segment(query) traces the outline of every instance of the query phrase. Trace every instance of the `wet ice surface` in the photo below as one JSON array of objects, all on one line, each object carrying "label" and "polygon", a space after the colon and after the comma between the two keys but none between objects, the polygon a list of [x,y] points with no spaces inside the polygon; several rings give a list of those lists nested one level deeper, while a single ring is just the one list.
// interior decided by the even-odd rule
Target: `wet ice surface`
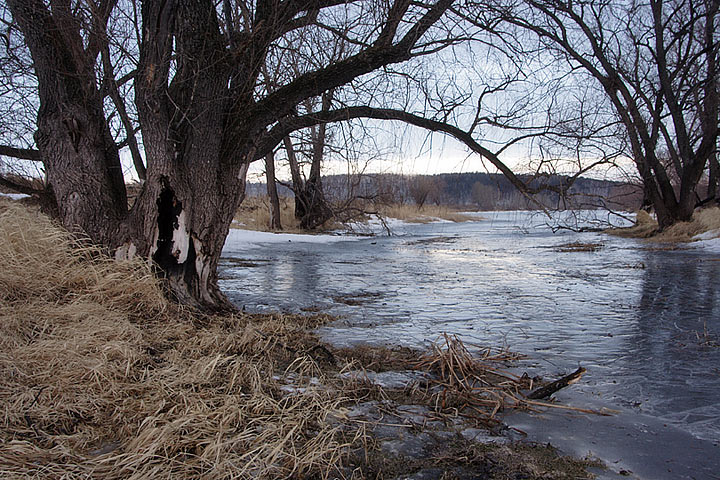
[{"label": "wet ice surface", "polygon": [[[456,224],[407,225],[394,236],[325,244],[289,242],[247,249],[240,259],[225,258],[221,267],[222,287],[235,302],[250,311],[319,309],[343,318],[321,332],[333,344],[382,343],[424,347],[442,332],[455,333],[464,341],[482,346],[505,344],[530,358],[522,368],[551,377],[572,371],[581,363],[589,372],[566,396],[569,401],[583,407],[591,401],[622,410],[627,425],[621,429],[617,418],[593,420],[593,429],[579,420],[568,420],[564,414],[547,414],[544,419],[513,418],[538,439],[566,440],[565,449],[599,450],[592,431],[595,427],[602,442],[620,445],[622,439],[631,441],[614,461],[644,478],[712,478],[720,469],[720,345],[720,255],[696,250],[674,251],[647,248],[650,244],[593,233],[551,232],[542,217],[519,212],[487,213],[485,221]],[[602,243],[597,251],[558,252],[558,247],[573,242]],[[660,457],[677,454],[670,472]],[[640,448],[647,443],[656,460]]]}]

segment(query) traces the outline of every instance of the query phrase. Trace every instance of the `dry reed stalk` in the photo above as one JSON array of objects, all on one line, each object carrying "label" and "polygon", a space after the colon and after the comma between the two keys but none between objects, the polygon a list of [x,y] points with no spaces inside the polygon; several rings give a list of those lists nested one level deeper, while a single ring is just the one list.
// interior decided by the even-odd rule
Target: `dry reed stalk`
[{"label": "dry reed stalk", "polygon": [[605,415],[611,413],[530,400],[521,393],[533,389],[533,382],[529,377],[516,375],[498,367],[502,364],[520,358],[504,350],[494,353],[489,349],[484,349],[479,356],[473,355],[466,346],[457,336],[445,333],[431,346],[431,352],[423,356],[417,367],[435,374],[435,378],[431,381],[431,388],[426,393],[429,397],[430,403],[438,413],[461,415],[487,425],[495,425],[499,423],[497,413],[512,409],[537,410],[533,407],[550,407],[591,414]]},{"label": "dry reed stalk", "polygon": [[[253,230],[266,231],[270,231],[270,203],[268,195],[262,196],[249,196],[243,201],[235,215],[234,219],[245,228]],[[289,197],[280,197],[280,221],[285,232],[300,232],[299,222],[294,215],[294,199]]]}]

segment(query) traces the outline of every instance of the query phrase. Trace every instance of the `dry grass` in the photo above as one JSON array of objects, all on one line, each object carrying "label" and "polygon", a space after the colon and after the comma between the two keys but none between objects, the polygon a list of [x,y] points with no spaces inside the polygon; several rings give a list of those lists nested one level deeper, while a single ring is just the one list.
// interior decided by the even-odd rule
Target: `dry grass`
[{"label": "dry grass", "polygon": [[636,218],[635,223],[632,227],[622,228],[615,228],[607,230],[606,232],[617,236],[628,238],[647,238],[655,234],[658,228],[657,221],[649,214],[643,210],[636,211]]},{"label": "dry grass", "polygon": [[654,236],[652,239],[660,242],[690,242],[694,236],[702,233],[720,228],[720,208],[716,207],[712,207],[694,211],[693,219],[689,222],[681,222],[671,226],[659,234]]},{"label": "dry grass", "polygon": [[[244,226],[243,228],[262,231],[270,231],[270,205],[268,196],[248,196],[241,204],[235,216],[235,220]],[[281,223],[284,232],[300,232],[299,222],[294,216],[294,199],[287,197],[280,197]]]},{"label": "dry grass", "polygon": [[410,370],[417,366],[422,354],[420,351],[406,347],[399,346],[393,347],[362,345],[352,347],[335,349],[334,354],[346,364],[358,364],[361,368],[378,372]]},{"label": "dry grass", "polygon": [[427,223],[439,220],[445,220],[455,222],[460,222],[477,220],[477,217],[473,217],[463,214],[446,206],[424,205],[421,209],[414,205],[400,204],[392,204],[379,207],[379,213],[384,217],[399,219],[411,223]]},{"label": "dry grass", "polygon": [[39,213],[3,200],[0,211],[0,478],[264,478],[330,476],[341,464],[346,434],[328,419],[343,400],[336,392],[308,379],[322,374],[315,360],[306,353],[315,340],[304,331],[324,318],[275,316],[206,318],[192,315],[166,302],[156,279],[143,262],[115,263],[94,249],[81,246]]},{"label": "dry grass", "polygon": [[83,478],[136,479],[207,478],[358,478],[345,465],[359,448],[369,458],[370,433],[365,423],[354,423],[343,414],[346,406],[368,392],[337,378],[337,368],[348,369],[361,362],[381,370],[383,366],[419,368],[438,374],[434,387],[405,396],[435,404],[439,415],[458,411],[492,422],[497,412],[519,399],[518,389],[531,387],[532,380],[503,372],[496,363],[514,358],[506,352],[490,353],[476,359],[455,337],[447,337],[427,355],[407,349],[329,352],[308,330],[329,320],[325,316],[243,315],[211,317],[184,310],[166,301],[160,284],[143,261],[115,263],[96,249],[82,245],[38,212],[0,198],[0,478],[78,479]]},{"label": "dry grass", "polygon": [[664,230],[663,232],[657,233],[658,225],[656,221],[646,211],[639,211],[637,214],[636,224],[628,228],[612,229],[607,232],[619,236],[631,238],[645,238],[654,242],[670,243],[685,242],[690,242],[694,236],[706,232],[713,230],[720,229],[720,207],[711,207],[698,210],[696,210],[690,222],[680,222]]},{"label": "dry grass", "polygon": [[457,337],[444,334],[439,341],[433,344],[431,352],[423,356],[418,367],[435,375],[430,392],[431,403],[437,413],[452,412],[489,425],[498,424],[497,413],[519,405],[520,392],[533,388],[533,380],[525,376],[521,377],[503,370],[502,365],[520,358],[505,350],[493,352],[489,349],[484,350],[479,357],[470,353],[468,349]]},{"label": "dry grass", "polygon": [[534,410],[538,407],[566,409],[591,414],[606,415],[612,412],[584,409],[529,399],[526,395],[539,386],[538,379],[531,378],[526,375],[518,376],[506,370],[506,365],[522,357],[505,349],[495,351],[489,348],[484,349],[479,355],[472,354],[464,343],[455,336],[444,334],[439,341],[434,343],[430,352],[422,357],[417,367],[434,375],[429,384],[430,388],[428,392],[431,405],[437,413],[459,415],[480,424],[494,426],[501,422],[498,413],[516,409]]}]

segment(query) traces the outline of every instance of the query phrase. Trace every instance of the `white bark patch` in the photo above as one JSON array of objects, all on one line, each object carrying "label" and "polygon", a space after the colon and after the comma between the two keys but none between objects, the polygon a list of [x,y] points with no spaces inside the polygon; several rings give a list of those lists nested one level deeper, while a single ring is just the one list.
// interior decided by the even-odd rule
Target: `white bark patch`
[{"label": "white bark patch", "polygon": [[154,228],[153,230],[151,247],[150,250],[148,260],[151,262],[154,257],[154,256],[157,251],[157,244],[159,237],[159,230],[158,228]]},{"label": "white bark patch", "polygon": [[202,250],[202,242],[194,236],[193,238],[193,242],[196,255],[195,264],[197,274],[199,279],[200,291],[205,301],[212,302],[207,288],[210,271],[209,265]]},{"label": "white bark patch", "polygon": [[184,263],[187,259],[189,248],[190,237],[189,232],[186,226],[186,217],[184,209],[177,217],[177,222],[178,226],[173,231],[171,252],[176,259],[178,264]]},{"label": "white bark patch", "polygon": [[131,242],[127,242],[116,249],[115,254],[115,258],[117,261],[126,260],[131,260],[136,256],[137,250],[136,246]]},{"label": "white bark patch", "polygon": [[245,181],[248,171],[249,167],[249,163],[246,163],[242,165],[241,166],[238,173],[238,179],[242,181]]}]

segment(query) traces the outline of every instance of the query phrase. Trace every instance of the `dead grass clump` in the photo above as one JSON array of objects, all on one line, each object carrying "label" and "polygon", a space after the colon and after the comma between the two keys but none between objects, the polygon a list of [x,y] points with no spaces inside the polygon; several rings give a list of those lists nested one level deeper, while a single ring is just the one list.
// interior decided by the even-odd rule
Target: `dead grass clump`
[{"label": "dead grass clump", "polygon": [[410,370],[417,366],[422,355],[420,351],[406,347],[399,346],[391,347],[363,345],[354,346],[354,347],[334,349],[334,356],[347,364],[356,363],[360,368],[377,372]]},{"label": "dead grass clump", "polygon": [[[594,478],[587,471],[587,467],[604,468],[603,463],[593,459],[576,459],[559,455],[552,446],[529,443],[515,443],[502,445],[492,444],[482,444],[461,440],[444,444],[432,457],[433,463],[445,466],[461,465],[466,468],[470,468],[473,473],[482,474],[482,478],[501,479],[514,479],[518,478],[529,479],[575,480],[581,478]],[[465,478],[461,471],[459,476],[450,478]]]},{"label": "dead grass clump", "polygon": [[713,230],[720,229],[720,208],[716,207],[712,207],[694,211],[691,222],[680,222],[671,226],[651,239],[659,242],[690,242],[696,235]]},{"label": "dead grass clump", "polygon": [[565,253],[580,252],[595,252],[600,250],[604,245],[601,243],[591,243],[573,242],[560,245],[554,248],[557,252]]},{"label": "dead grass clump", "polygon": [[324,384],[323,372],[312,353],[316,340],[304,330],[325,321],[327,317],[269,316],[202,317],[174,306],[164,300],[161,287],[143,262],[113,262],[96,249],[81,245],[38,212],[5,202],[0,207],[0,478],[283,478],[328,477],[341,466],[348,434],[333,416],[345,398]]},{"label": "dead grass clump", "polygon": [[495,351],[487,348],[476,354],[471,353],[462,341],[453,335],[443,334],[440,340],[433,345],[432,350],[421,359],[418,368],[432,374],[427,392],[430,404],[437,413],[448,415],[460,416],[486,426],[497,426],[500,422],[497,413],[513,409],[537,410],[537,407],[557,408],[591,414],[608,415],[610,411],[595,411],[530,399],[539,379],[531,378],[527,375],[518,376],[506,370],[506,365],[523,357],[503,349]]},{"label": "dead grass clump", "polygon": [[646,238],[650,237],[656,233],[658,228],[658,223],[649,213],[643,210],[636,211],[635,225],[624,228],[615,228],[607,230],[606,232],[614,235],[626,238]]},{"label": "dead grass clump", "polygon": [[434,379],[429,382],[432,387],[430,391],[432,405],[437,412],[459,414],[487,425],[495,425],[500,422],[496,417],[497,413],[511,407],[518,407],[522,402],[522,390],[531,389],[534,381],[526,376],[520,377],[504,370],[503,365],[520,357],[505,350],[494,352],[490,349],[483,350],[478,357],[473,355],[463,343],[455,336],[444,334],[440,340],[433,345],[432,350],[421,359],[418,367],[435,375]]}]

